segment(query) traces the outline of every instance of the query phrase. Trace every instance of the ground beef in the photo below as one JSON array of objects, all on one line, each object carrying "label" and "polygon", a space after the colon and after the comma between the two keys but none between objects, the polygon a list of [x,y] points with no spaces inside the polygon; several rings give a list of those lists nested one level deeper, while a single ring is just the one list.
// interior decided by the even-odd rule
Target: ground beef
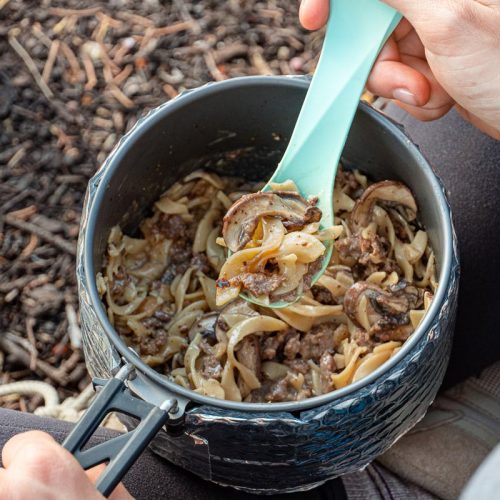
[{"label": "ground beef", "polygon": [[356,263],[366,266],[370,263],[375,264],[383,264],[387,258],[390,247],[389,242],[384,238],[377,235],[369,239],[364,238],[360,235],[355,235],[350,237],[340,239],[335,242],[335,245],[340,257],[341,261],[345,262],[349,265]]},{"label": "ground beef", "polygon": [[[333,336],[333,345],[335,350],[338,350],[343,340],[347,339],[349,336],[349,331],[347,327],[347,326],[342,324],[337,327],[334,331]],[[333,324],[331,324],[332,328],[335,328]]]},{"label": "ground beef", "polygon": [[334,339],[333,330],[331,324],[325,323],[313,327],[311,331],[303,334],[300,347],[300,354],[303,359],[309,359],[318,360],[325,351],[333,349],[334,345]]},{"label": "ground beef", "polygon": [[309,264],[307,272],[304,276],[303,278],[304,290],[305,291],[309,290],[311,288],[312,280],[316,274],[320,271],[323,263],[323,258],[320,257],[320,258],[310,264]]},{"label": "ground beef", "polygon": [[344,168],[339,168],[337,172],[336,179],[336,185],[341,186],[342,190],[348,195],[353,198],[356,197],[352,195],[359,191],[360,186],[354,175],[351,171],[343,169]]},{"label": "ground beef", "polygon": [[161,310],[157,310],[153,315],[142,320],[142,324],[147,328],[151,330],[165,329],[166,325],[169,323],[173,316],[172,314],[166,312]]},{"label": "ground beef", "polygon": [[314,285],[311,290],[315,299],[322,304],[327,305],[336,305],[337,303],[329,290],[324,287],[318,285]]},{"label": "ground beef", "polygon": [[370,333],[369,333],[362,329],[358,328],[356,328],[353,333],[352,332],[351,338],[356,344],[363,347],[366,346],[371,346],[373,343]]},{"label": "ground beef", "polygon": [[130,276],[126,275],[125,277],[121,279],[115,278],[112,283],[111,289],[111,293],[113,297],[119,297],[123,294],[126,287],[130,282],[131,280]]},{"label": "ground beef", "polygon": [[261,356],[263,360],[273,360],[278,358],[278,350],[280,350],[285,340],[286,332],[279,332],[274,335],[270,335],[262,339],[261,351],[262,355]]},{"label": "ground beef", "polygon": [[301,348],[301,344],[300,335],[297,331],[287,336],[287,340],[284,349],[284,354],[287,359],[291,360],[295,359]]},{"label": "ground beef", "polygon": [[177,275],[182,274],[190,267],[192,256],[192,243],[188,240],[179,240],[173,242],[169,250],[170,263],[165,272],[161,277],[160,281],[165,284],[170,284]]},{"label": "ground beef", "polygon": [[202,376],[206,379],[215,379],[220,380],[221,376],[222,376],[223,368],[221,364],[217,358],[214,355],[210,354],[203,357],[201,370]]},{"label": "ground beef", "polygon": [[251,293],[256,296],[263,295],[269,295],[279,287],[283,282],[285,278],[284,276],[280,276],[273,274],[270,275],[262,273],[243,273],[230,280],[231,286],[240,285]]},{"label": "ground beef", "polygon": [[306,360],[300,359],[295,359],[293,360],[285,360],[284,363],[286,365],[292,370],[297,373],[301,373],[305,375],[310,371],[310,367]]},{"label": "ground beef", "polygon": [[264,401],[275,402],[282,402],[292,400],[296,400],[296,396],[297,392],[294,388],[289,387],[287,376],[272,385],[264,397]]},{"label": "ground beef", "polygon": [[334,360],[333,353],[329,351],[325,351],[321,356],[320,361],[320,380],[322,389],[322,393],[326,393],[331,391],[335,388],[332,381],[332,376],[336,369],[336,365]]},{"label": "ground beef", "polygon": [[134,345],[139,345],[141,355],[149,355],[153,356],[158,355],[163,351],[167,342],[167,332],[164,330],[157,330],[151,335],[143,336],[136,338],[136,342],[134,342]]},{"label": "ground beef", "polygon": [[190,262],[190,266],[195,268],[195,269],[204,273],[205,274],[211,274],[212,270],[207,257],[205,253],[197,253],[192,257]]},{"label": "ground beef", "polygon": [[176,241],[187,238],[187,224],[181,216],[177,215],[171,215],[161,214],[158,222],[156,226],[158,228],[158,232],[165,236],[167,238]]}]

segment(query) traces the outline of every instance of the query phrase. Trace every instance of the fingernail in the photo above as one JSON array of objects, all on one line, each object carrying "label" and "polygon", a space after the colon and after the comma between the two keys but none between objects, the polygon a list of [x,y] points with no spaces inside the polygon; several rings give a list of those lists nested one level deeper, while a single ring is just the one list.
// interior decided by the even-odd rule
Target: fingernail
[{"label": "fingernail", "polygon": [[400,89],[396,89],[393,93],[393,98],[402,102],[403,103],[410,105],[416,106],[418,105],[417,100],[415,95],[408,90],[404,88],[398,88]]}]

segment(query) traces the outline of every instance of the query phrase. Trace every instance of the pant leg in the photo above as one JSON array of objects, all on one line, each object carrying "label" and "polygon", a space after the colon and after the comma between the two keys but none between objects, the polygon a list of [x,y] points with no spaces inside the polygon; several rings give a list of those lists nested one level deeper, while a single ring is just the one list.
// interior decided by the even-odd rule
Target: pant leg
[{"label": "pant leg", "polygon": [[[220,500],[229,499],[239,500],[256,499],[255,495],[245,494],[229,488],[224,488],[203,480],[160,458],[147,448],[140,458],[132,467],[126,475],[123,481],[128,490],[135,498],[149,500],[159,499],[180,500]],[[40,430],[51,434],[58,442],[62,442],[73,427],[73,424],[49,418],[42,418],[34,415],[0,408],[0,450],[10,438],[19,433],[31,430]],[[332,481],[310,492],[287,495],[276,495],[271,498],[286,500],[346,500],[346,495],[341,479]],[[90,441],[91,445],[95,445],[115,437],[119,433],[106,429],[98,429]]]},{"label": "pant leg", "polygon": [[443,387],[449,387],[479,372],[500,359],[500,335],[497,314],[500,308],[500,143],[483,134],[463,119],[454,110],[438,121],[427,123],[417,121],[392,103],[384,111],[402,124],[442,179],[448,192],[458,238],[462,273],[460,286],[458,314],[452,356]]}]

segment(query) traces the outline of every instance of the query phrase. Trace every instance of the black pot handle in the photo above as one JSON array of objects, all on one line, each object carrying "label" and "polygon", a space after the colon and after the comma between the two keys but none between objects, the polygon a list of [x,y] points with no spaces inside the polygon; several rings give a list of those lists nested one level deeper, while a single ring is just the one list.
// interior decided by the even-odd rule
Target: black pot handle
[{"label": "black pot handle", "polygon": [[[174,399],[167,399],[159,407],[134,397],[128,389],[125,382],[133,373],[134,369],[130,363],[121,368],[113,378],[108,380],[94,379],[94,384],[98,393],[96,398],[63,443],[64,447],[73,454],[80,464],[85,470],[102,463],[108,462],[107,467],[97,480],[96,487],[106,497],[112,492],[124,475],[141,454],[152,439],[169,418],[169,412],[175,413],[178,402]],[[113,411],[118,411],[141,420],[139,425],[133,430],[104,442],[84,451],[81,450],[86,444],[106,415]]]}]

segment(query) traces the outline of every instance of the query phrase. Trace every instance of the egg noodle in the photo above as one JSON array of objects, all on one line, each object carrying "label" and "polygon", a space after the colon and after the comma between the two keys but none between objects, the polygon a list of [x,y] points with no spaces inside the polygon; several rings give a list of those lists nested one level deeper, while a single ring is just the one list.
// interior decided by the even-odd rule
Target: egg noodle
[{"label": "egg noodle", "polygon": [[[291,182],[274,186],[274,192],[255,194],[263,185],[199,170],[172,185],[153,206],[152,215],[143,220],[136,235],[128,236],[116,225],[110,234],[102,272],[97,275],[97,285],[112,324],[128,345],[137,351],[144,361],[181,386],[211,397],[235,401],[258,402],[296,401],[334,391],[365,377],[396,354],[421,321],[437,289],[435,259],[427,234],[417,219],[417,206],[411,192],[402,182],[386,181],[370,184],[364,174],[339,168],[334,193],[335,227],[320,229],[321,212],[315,207],[315,200],[304,200]],[[272,309],[247,303],[238,296],[242,288],[266,300],[304,293],[301,299],[284,309]],[[325,240],[335,240],[334,250],[325,274],[311,287],[311,276],[325,252]]]}]

